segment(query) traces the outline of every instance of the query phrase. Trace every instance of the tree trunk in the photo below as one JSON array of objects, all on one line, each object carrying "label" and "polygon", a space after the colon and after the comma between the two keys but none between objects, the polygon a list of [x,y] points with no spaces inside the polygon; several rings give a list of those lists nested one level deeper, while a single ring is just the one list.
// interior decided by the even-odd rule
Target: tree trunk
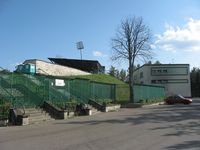
[{"label": "tree trunk", "polygon": [[130,91],[130,102],[133,103],[134,103],[134,98],[133,91],[133,87],[130,83],[129,85]]},{"label": "tree trunk", "polygon": [[129,82],[130,96],[130,102],[133,103],[134,103],[134,95],[133,82],[133,67],[132,63],[130,63],[129,68]]}]

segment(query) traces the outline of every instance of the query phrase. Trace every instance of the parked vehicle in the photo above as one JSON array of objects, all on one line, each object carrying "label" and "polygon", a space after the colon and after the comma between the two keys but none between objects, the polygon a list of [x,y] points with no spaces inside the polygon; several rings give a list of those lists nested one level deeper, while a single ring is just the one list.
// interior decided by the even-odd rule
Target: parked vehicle
[{"label": "parked vehicle", "polygon": [[192,99],[186,98],[181,95],[173,95],[175,96],[170,96],[165,99],[165,102],[168,104],[178,104],[176,103],[185,104],[191,104],[192,103]]}]

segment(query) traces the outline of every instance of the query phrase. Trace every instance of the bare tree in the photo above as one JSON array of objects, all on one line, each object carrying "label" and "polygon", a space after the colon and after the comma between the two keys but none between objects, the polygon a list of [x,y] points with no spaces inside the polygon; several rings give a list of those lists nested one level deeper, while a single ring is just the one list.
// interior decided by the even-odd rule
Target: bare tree
[{"label": "bare tree", "polygon": [[133,87],[134,83],[133,76],[134,68],[134,64],[136,59],[141,60],[147,61],[147,60],[151,59],[152,54],[150,45],[152,34],[151,36],[150,30],[147,25],[144,24],[142,17],[134,17],[132,18],[128,18],[124,20],[121,21],[121,25],[117,31],[116,35],[115,36],[112,40],[112,44],[113,54],[111,58],[114,61],[127,60],[129,65],[129,78],[130,94],[130,98],[131,102],[134,102],[134,91]]}]

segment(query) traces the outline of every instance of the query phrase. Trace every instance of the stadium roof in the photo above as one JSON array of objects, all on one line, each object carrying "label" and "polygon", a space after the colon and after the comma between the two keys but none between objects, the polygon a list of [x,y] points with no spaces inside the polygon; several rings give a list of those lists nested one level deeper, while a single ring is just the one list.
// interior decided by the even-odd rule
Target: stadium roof
[{"label": "stadium roof", "polygon": [[100,66],[102,65],[96,60],[86,60],[74,59],[58,58],[48,58],[51,62],[57,64],[70,67],[78,69],[92,73],[96,73],[101,72],[102,68],[106,69],[105,68],[104,66]]}]

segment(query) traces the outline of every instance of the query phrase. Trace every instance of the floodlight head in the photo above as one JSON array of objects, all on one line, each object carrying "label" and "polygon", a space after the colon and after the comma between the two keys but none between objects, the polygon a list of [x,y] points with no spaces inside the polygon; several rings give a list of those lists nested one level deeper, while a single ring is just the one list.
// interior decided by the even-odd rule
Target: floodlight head
[{"label": "floodlight head", "polygon": [[79,50],[84,49],[84,46],[82,41],[80,41],[76,43],[78,51]]}]

